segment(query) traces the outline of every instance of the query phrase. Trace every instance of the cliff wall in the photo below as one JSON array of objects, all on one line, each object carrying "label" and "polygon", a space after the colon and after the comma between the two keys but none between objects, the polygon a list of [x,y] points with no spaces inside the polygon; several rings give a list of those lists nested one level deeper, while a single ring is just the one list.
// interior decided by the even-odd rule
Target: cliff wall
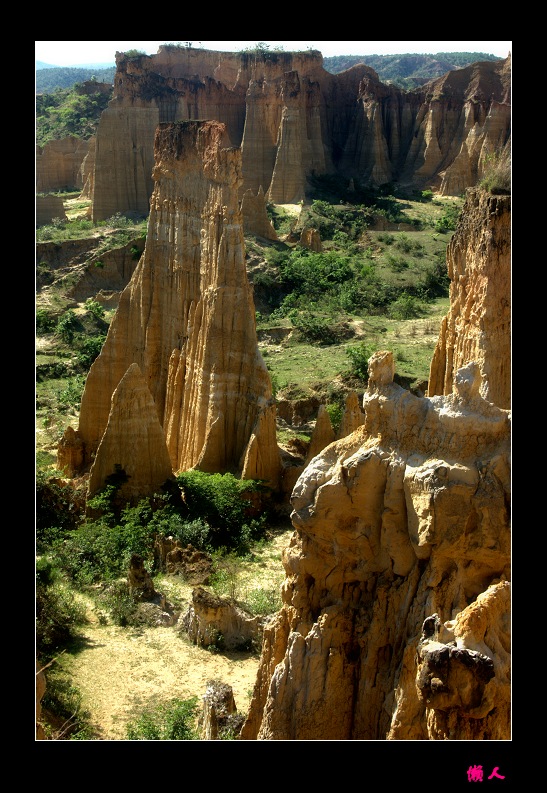
[{"label": "cliff wall", "polygon": [[459,194],[480,177],[486,157],[504,146],[510,138],[510,58],[500,62],[484,62],[453,72],[410,93],[381,84],[374,70],[361,64],[335,76],[325,71],[320,52],[292,53],[227,53],[162,46],[156,56],[129,57],[117,52],[114,97],[101,117],[96,139],[93,187],[93,220],[102,220],[119,211],[147,215],[152,191],[153,143],[157,123],[196,119],[212,119],[224,122],[231,145],[241,147],[243,181],[239,192],[263,190],[268,200],[277,203],[294,203],[304,198],[311,174],[335,173],[375,186],[391,181],[420,188],[431,187],[444,194]]},{"label": "cliff wall", "polygon": [[286,575],[282,588],[283,607],[267,628],[252,703],[240,737],[245,740],[509,740],[511,736],[511,587],[510,583],[511,413],[499,404],[508,399],[510,326],[506,314],[510,285],[507,271],[509,198],[470,190],[462,217],[451,243],[451,307],[436,356],[442,393],[421,398],[395,385],[393,353],[381,351],[371,356],[360,427],[331,443],[309,462],[296,481],[291,498],[294,533],[283,558]]},{"label": "cliff wall", "polygon": [[74,189],[79,189],[84,186],[83,177],[80,169],[90,147],[94,145],[95,139],[91,141],[83,141],[78,138],[72,136],[59,140],[53,140],[42,146],[36,146],[36,193]]},{"label": "cliff wall", "polygon": [[510,539],[509,516],[510,478],[510,414],[480,397],[480,369],[474,362],[457,374],[451,396],[419,398],[393,383],[394,363],[390,352],[377,352],[369,361],[369,384],[363,401],[366,423],[350,435],[329,445],[309,463],[297,481],[291,497],[294,534],[283,558],[286,576],[282,589],[284,605],[265,632],[264,645],[249,714],[240,736],[246,740],[508,740],[510,736]]},{"label": "cliff wall", "polygon": [[511,195],[492,195],[480,189],[468,190],[457,230],[447,247],[447,263],[450,280],[450,309],[441,326],[439,338],[432,359],[428,384],[428,396],[445,395],[452,393],[454,376],[457,370],[468,361],[473,360],[480,364],[482,372],[481,394],[487,400],[503,408],[509,409],[511,401]]}]

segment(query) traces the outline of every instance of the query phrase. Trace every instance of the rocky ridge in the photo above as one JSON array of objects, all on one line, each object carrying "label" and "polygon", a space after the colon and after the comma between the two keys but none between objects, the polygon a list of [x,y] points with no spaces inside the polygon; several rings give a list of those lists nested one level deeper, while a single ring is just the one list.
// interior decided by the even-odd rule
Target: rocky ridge
[{"label": "rocky ridge", "polygon": [[195,119],[213,119],[224,122],[231,145],[242,148],[242,192],[263,190],[267,200],[276,203],[295,203],[305,198],[310,175],[333,174],[375,186],[393,182],[419,189],[430,188],[446,195],[457,195],[477,182],[491,153],[502,150],[510,138],[511,60],[479,62],[408,92],[382,84],[373,69],[362,64],[335,75],[324,70],[322,53],[234,53],[186,49],[163,45],[156,55],[132,57],[117,52],[114,97],[100,118],[94,155],[93,221],[103,220],[117,212],[147,214],[153,187],[154,137],[158,123]]}]

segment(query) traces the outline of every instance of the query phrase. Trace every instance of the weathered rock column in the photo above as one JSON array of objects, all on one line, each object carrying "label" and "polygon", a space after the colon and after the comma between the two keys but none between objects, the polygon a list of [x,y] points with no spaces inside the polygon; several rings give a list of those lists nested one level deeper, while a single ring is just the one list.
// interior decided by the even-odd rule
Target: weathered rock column
[{"label": "weathered rock column", "polygon": [[[156,132],[154,182],[146,246],[137,268],[123,293],[102,351],[89,372],[82,400],[78,436],[84,447],[84,466],[93,462],[109,420],[113,395],[128,369],[136,363],[155,406],[174,472],[196,468],[210,472],[242,472],[250,442],[255,451],[251,454],[253,474],[276,487],[280,463],[275,437],[275,407],[269,374],[258,348],[253,298],[246,271],[243,223],[238,198],[241,181],[241,150],[227,145],[226,128],[220,121],[160,124]],[[101,471],[120,460],[103,460]]]}]

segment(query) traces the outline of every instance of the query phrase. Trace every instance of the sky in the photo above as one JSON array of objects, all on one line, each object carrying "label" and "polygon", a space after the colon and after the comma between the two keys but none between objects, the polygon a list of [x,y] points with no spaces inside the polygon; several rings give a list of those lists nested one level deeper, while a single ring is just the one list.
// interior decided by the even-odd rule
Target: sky
[{"label": "sky", "polygon": [[[319,50],[325,58],[340,55],[381,55],[411,53],[464,52],[480,52],[505,58],[511,50],[512,41],[273,41],[263,42],[255,41],[192,41],[192,47],[230,52],[235,52],[254,47],[258,44],[268,45],[271,50],[281,48],[285,51],[294,51]],[[115,63],[115,51],[124,52],[134,49],[153,55],[157,53],[159,46],[167,43],[182,44],[187,42],[173,42],[169,40],[160,41],[35,41],[35,59],[55,66],[77,66],[81,64],[90,64]]]}]

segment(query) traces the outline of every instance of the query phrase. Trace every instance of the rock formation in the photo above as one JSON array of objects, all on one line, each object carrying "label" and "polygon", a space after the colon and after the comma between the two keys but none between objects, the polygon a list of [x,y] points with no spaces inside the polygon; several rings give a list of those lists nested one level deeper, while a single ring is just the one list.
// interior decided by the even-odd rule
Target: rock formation
[{"label": "rock formation", "polygon": [[318,409],[316,421],[311,437],[305,460],[306,465],[328,445],[335,440],[335,433],[331,421],[330,416],[325,405],[321,404]]},{"label": "rock formation", "polygon": [[[245,478],[259,478],[276,488],[279,475],[280,458],[275,439],[275,407],[269,374],[258,349],[252,295],[246,272],[242,218],[238,198],[241,181],[241,150],[227,145],[226,126],[216,121],[161,124],[156,133],[154,180],[146,247],[128,286],[124,289],[102,351],[90,369],[82,399],[77,440],[83,442],[85,467],[101,459],[100,476],[92,468],[90,486],[99,486],[117,463],[129,464],[113,447],[104,456],[99,444],[106,443],[108,423],[116,424],[115,411],[125,421],[140,423],[145,415],[122,399],[118,389],[127,372],[140,372],[142,384],[152,399],[174,473],[195,468],[208,472],[241,472]],[[167,473],[166,457],[158,451],[161,473]]]},{"label": "rock formation", "polygon": [[187,583],[194,585],[208,585],[214,566],[213,559],[210,554],[196,549],[190,544],[183,546],[179,540],[170,536],[166,537],[161,534],[157,534],[154,541],[154,569],[170,576],[181,575]]},{"label": "rock formation", "polygon": [[180,628],[186,632],[193,643],[203,647],[209,647],[213,645],[229,650],[248,648],[253,644],[259,645],[266,618],[249,614],[233,602],[216,596],[199,586],[192,591],[192,601],[185,614],[180,616],[179,623]]},{"label": "rock formation", "polygon": [[359,402],[359,398],[356,392],[354,391],[348,393],[345,401],[345,405],[337,435],[337,439],[347,436],[360,426],[365,423],[365,416]]},{"label": "rock formation", "polygon": [[[89,298],[110,306],[117,304],[120,294],[129,282],[144,248],[144,238],[135,238],[123,246],[105,250],[101,240],[94,237],[80,240],[66,240],[59,243],[49,241],[36,244],[36,261],[39,268],[37,275],[37,292],[42,292],[43,287],[51,284],[58,290],[64,280],[63,290],[71,299],[83,304]],[[42,283],[39,266],[43,266],[48,277]]]},{"label": "rock formation", "polygon": [[249,234],[273,241],[278,241],[278,236],[267,214],[265,197],[261,186],[256,196],[250,188],[243,195],[241,203],[241,209],[243,217],[244,227],[244,232]]},{"label": "rock formation", "polygon": [[63,199],[59,196],[49,195],[43,196],[36,196],[36,216],[35,223],[36,227],[42,226],[50,223],[55,219],[67,220]]},{"label": "rock formation", "polygon": [[116,73],[113,99],[102,114],[97,132],[93,189],[93,221],[103,220],[117,212],[147,214],[153,186],[154,136],[158,123],[198,119],[217,120],[225,124],[231,145],[242,149],[242,173],[241,194],[250,189],[255,195],[262,188],[267,200],[276,203],[295,203],[304,198],[311,175],[338,174],[348,180],[348,186],[397,182],[419,188],[431,187],[444,194],[457,195],[477,182],[488,156],[504,147],[510,137],[511,111],[511,61],[483,62],[455,71],[410,92],[382,84],[374,70],[362,64],[334,76],[325,70],[320,52],[257,52],[228,53],[163,45],[155,56],[131,56],[116,52]]},{"label": "rock formation", "polygon": [[90,142],[70,136],[62,139],[50,141],[43,146],[37,146],[36,159],[36,193],[54,192],[60,190],[79,189],[83,187],[81,167],[90,147]]},{"label": "rock formation", "polygon": [[108,421],[91,467],[87,491],[91,497],[106,485],[109,476],[118,471],[127,478],[119,487],[118,496],[127,502],[138,501],[140,497],[159,491],[166,481],[174,478],[163,429],[159,420],[155,403],[137,363],[133,363],[128,368],[112,395]]},{"label": "rock formation", "polygon": [[240,736],[245,740],[353,740],[510,739],[509,695],[510,414],[480,396],[480,367],[473,361],[457,372],[452,394],[421,399],[393,382],[394,360],[391,352],[377,352],[369,359],[369,381],[363,400],[365,423],[351,434],[331,444],[311,461],[297,481],[292,496],[294,534],[284,556],[283,607],[265,629],[262,654],[250,710]]},{"label": "rock formation", "polygon": [[143,558],[139,554],[133,553],[130,559],[127,580],[129,594],[136,601],[151,601],[155,598],[157,598],[159,593],[155,590],[152,578],[145,567]]},{"label": "rock formation", "polygon": [[302,229],[298,245],[315,252],[322,252],[322,243],[319,230],[312,228]]},{"label": "rock formation", "polygon": [[505,409],[510,408],[511,390],[511,195],[493,195],[477,187],[468,191],[458,226],[447,248],[447,262],[450,281],[450,310],[442,322],[439,337],[431,363],[428,390],[430,396],[451,394],[455,372],[470,359],[480,363],[482,374],[481,395],[487,400]]},{"label": "rock formation", "polygon": [[94,188],[95,156],[96,148],[96,138],[92,137],[87,141],[88,145],[88,150],[81,163],[78,175],[78,183],[82,183],[82,189],[79,198],[92,200]]},{"label": "rock formation", "polygon": [[199,723],[201,740],[220,740],[227,735],[231,736],[238,733],[244,720],[244,715],[238,714],[232,687],[218,680],[208,680],[206,686],[206,691],[203,697],[203,709],[199,719]]}]

